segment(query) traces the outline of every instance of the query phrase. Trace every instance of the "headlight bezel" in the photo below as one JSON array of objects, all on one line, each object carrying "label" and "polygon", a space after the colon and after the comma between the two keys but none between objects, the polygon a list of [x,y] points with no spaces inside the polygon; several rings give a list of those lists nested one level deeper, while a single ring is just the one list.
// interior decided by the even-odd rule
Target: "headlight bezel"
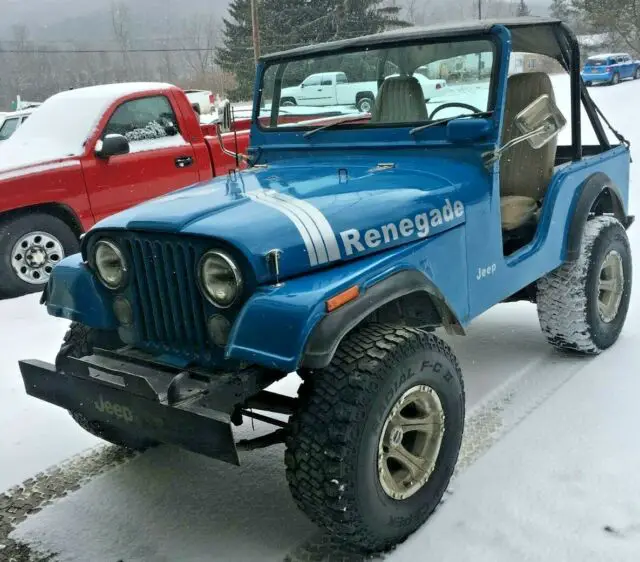
[{"label": "headlight bezel", "polygon": [[[243,280],[240,268],[230,255],[219,249],[209,249],[201,257],[198,262],[196,270],[196,279],[201,293],[209,303],[219,309],[228,309],[238,302],[241,296],[243,289]],[[215,256],[222,259],[225,264],[230,270],[233,275],[236,287],[236,291],[233,299],[227,304],[222,304],[216,301],[204,285],[203,276],[203,269],[206,261],[210,256]]]},{"label": "headlight bezel", "polygon": [[[109,239],[105,238],[101,238],[93,244],[91,258],[92,265],[96,276],[103,286],[112,291],[117,291],[122,289],[128,284],[128,263],[123,251],[121,249],[116,243]],[[107,246],[117,257],[120,261],[122,268],[122,279],[118,284],[114,285],[110,284],[103,276],[98,265],[98,258],[97,256],[98,250],[101,245]]]}]

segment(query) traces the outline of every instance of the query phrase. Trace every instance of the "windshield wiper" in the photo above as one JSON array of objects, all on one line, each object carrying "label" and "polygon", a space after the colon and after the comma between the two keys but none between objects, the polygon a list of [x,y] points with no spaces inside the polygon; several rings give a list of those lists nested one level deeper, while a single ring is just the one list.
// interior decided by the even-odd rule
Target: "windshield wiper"
[{"label": "windshield wiper", "polygon": [[439,119],[431,122],[424,125],[413,128],[408,133],[412,135],[423,130],[440,124],[444,124],[456,119],[468,117],[488,117],[492,115],[494,111],[485,111],[483,112],[477,112],[464,114],[460,114],[455,116]]},{"label": "windshield wiper", "polygon": [[364,118],[360,115],[356,116],[351,116],[347,118],[324,125],[306,132],[303,135],[303,137],[307,137],[319,131],[338,125],[362,120]]}]

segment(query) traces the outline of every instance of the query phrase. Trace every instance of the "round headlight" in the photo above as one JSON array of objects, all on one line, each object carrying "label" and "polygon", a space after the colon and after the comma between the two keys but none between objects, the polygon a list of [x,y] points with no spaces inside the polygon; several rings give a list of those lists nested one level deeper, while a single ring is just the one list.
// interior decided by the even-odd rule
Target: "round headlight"
[{"label": "round headlight", "polygon": [[199,278],[201,288],[206,298],[214,305],[221,308],[226,308],[232,305],[239,295],[242,287],[242,280],[240,272],[233,260],[224,253],[217,251],[209,251],[201,258],[199,268]]},{"label": "round headlight", "polygon": [[95,268],[102,283],[110,289],[116,289],[120,287],[124,284],[127,269],[125,260],[122,253],[116,245],[111,242],[105,240],[101,240],[96,244],[94,255]]}]

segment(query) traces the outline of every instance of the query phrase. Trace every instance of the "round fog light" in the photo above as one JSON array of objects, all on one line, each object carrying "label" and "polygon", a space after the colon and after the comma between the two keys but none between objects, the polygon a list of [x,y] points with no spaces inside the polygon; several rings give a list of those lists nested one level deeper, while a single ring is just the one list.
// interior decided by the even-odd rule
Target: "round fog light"
[{"label": "round fog light", "polygon": [[130,326],[133,322],[133,311],[131,305],[128,300],[122,297],[117,297],[113,303],[113,310],[117,320],[121,325],[126,326]]},{"label": "round fog light", "polygon": [[216,346],[225,347],[227,343],[231,325],[229,321],[224,317],[220,315],[214,315],[209,318],[207,323],[209,336],[211,340]]}]

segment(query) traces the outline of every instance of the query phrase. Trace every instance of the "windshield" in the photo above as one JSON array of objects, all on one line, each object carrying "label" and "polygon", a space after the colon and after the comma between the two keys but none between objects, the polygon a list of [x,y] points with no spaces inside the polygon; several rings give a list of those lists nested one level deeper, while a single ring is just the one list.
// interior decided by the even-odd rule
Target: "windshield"
[{"label": "windshield", "polygon": [[372,127],[421,125],[432,121],[466,113],[485,112],[492,109],[492,81],[494,72],[495,44],[489,39],[467,40],[386,46],[378,49],[364,49],[337,54],[315,55],[288,61],[277,61],[266,67],[262,77],[260,106],[258,120],[261,127],[270,130],[292,128],[314,129],[332,122],[335,128],[368,128]]}]

